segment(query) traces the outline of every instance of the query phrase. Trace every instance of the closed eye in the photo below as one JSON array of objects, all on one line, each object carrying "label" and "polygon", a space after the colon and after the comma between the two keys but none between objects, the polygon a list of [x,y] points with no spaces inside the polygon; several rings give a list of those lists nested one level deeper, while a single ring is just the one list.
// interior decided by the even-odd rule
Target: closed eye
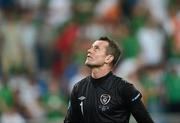
[{"label": "closed eye", "polygon": [[95,51],[96,50],[99,50],[100,49],[99,46],[94,46]]}]

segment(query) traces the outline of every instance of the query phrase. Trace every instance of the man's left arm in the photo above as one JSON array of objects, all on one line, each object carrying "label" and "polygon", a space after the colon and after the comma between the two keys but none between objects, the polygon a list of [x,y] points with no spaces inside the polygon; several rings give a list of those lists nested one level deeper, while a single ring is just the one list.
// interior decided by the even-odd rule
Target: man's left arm
[{"label": "man's left arm", "polygon": [[141,100],[138,100],[134,102],[131,106],[131,112],[134,117],[138,123],[154,123],[147,110]]},{"label": "man's left arm", "polygon": [[141,94],[132,84],[128,83],[126,83],[123,89],[123,96],[126,102],[126,104],[132,114],[138,123],[154,123],[147,110],[141,100],[142,95]]}]

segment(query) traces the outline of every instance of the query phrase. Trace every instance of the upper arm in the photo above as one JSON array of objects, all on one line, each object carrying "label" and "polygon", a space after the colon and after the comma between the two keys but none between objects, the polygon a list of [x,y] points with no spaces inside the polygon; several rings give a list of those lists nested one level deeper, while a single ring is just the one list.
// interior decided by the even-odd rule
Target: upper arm
[{"label": "upper arm", "polygon": [[64,122],[67,123],[76,123],[80,122],[80,117],[79,108],[79,104],[77,98],[77,86],[75,85],[71,93],[71,95],[69,103],[68,109]]},{"label": "upper arm", "polygon": [[122,90],[123,98],[124,99],[129,110],[132,114],[138,123],[153,123],[153,122],[147,110],[141,100],[142,96],[142,95],[132,84],[126,83],[123,88]]},{"label": "upper arm", "polygon": [[121,94],[122,92],[122,97],[125,101],[125,103],[129,106],[133,105],[134,103],[140,100],[141,100],[142,96],[142,95],[133,85],[129,83],[125,83],[123,86],[122,90]]}]

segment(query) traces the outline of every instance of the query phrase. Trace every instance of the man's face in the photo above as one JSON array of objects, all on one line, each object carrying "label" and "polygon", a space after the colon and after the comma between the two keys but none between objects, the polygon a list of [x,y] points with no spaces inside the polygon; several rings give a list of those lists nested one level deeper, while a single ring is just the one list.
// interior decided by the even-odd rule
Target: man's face
[{"label": "man's face", "polygon": [[106,52],[107,50],[108,44],[109,46],[108,42],[104,41],[99,40],[95,41],[92,45],[90,49],[88,49],[88,52],[87,57],[85,63],[86,65],[92,68],[93,67],[99,67],[104,65],[105,63],[105,59],[107,56]]}]

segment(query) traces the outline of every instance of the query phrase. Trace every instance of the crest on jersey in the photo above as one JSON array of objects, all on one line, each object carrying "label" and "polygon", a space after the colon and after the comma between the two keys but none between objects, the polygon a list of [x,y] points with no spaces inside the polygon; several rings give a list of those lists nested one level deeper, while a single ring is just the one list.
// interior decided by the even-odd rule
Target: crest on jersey
[{"label": "crest on jersey", "polygon": [[112,97],[108,94],[102,94],[100,98],[100,102],[104,105],[108,104],[111,98]]}]

